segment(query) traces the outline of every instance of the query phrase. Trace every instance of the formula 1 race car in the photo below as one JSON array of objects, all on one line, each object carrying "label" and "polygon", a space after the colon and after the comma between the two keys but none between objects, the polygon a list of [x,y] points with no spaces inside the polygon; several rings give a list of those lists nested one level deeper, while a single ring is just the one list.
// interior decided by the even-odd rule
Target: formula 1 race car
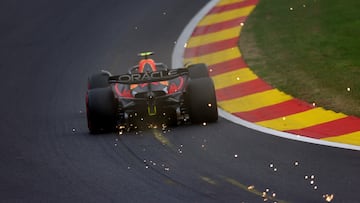
[{"label": "formula 1 race car", "polygon": [[218,119],[217,104],[213,82],[209,76],[206,64],[194,64],[183,68],[173,69],[169,69],[164,63],[156,63],[148,57],[154,53],[152,52],[139,53],[142,58],[138,64],[130,69],[128,73],[119,75],[113,75],[107,71],[103,71],[93,75],[88,78],[88,88],[86,96],[86,105],[88,126],[90,133],[100,133],[106,131],[111,131],[145,127],[157,125],[168,126],[175,126],[181,123],[199,123],[216,122]]}]

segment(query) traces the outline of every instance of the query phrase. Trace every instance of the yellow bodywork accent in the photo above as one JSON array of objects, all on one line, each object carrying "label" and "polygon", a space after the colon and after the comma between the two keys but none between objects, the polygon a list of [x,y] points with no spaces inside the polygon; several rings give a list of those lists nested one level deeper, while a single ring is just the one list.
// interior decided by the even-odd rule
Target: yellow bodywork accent
[{"label": "yellow bodywork accent", "polygon": [[219,13],[216,13],[205,16],[199,23],[198,26],[204,26],[208,25],[222,22],[227,21],[244,16],[248,16],[255,7],[255,5],[250,6],[244,7],[243,7],[236,9]]},{"label": "yellow bodywork accent", "polygon": [[345,117],[346,117],[346,115],[341,113],[337,113],[318,107],[320,108],[316,108],[312,109],[299,113],[288,115],[288,116],[270,120],[259,122],[256,123],[256,124],[274,129],[281,131],[301,129],[320,124],[338,119]]},{"label": "yellow bodywork accent", "polygon": [[360,131],[358,131],[356,132],[350,133],[339,136],[324,138],[322,140],[330,141],[335,142],[347,144],[356,145],[360,146]]},{"label": "yellow bodywork accent", "polygon": [[224,101],[218,102],[218,106],[230,113],[241,112],[249,111],[268,106],[276,104],[292,99],[292,97],[276,89],[273,89],[269,90],[253,94],[246,96],[233,99]]},{"label": "yellow bodywork accent", "polygon": [[223,62],[229,60],[230,60],[241,57],[240,51],[239,51],[238,47],[235,47],[227,49],[221,51],[215,52],[208,54],[200,56],[189,58],[184,59],[184,64],[188,63],[193,64],[200,63],[204,63],[208,65],[208,66]]},{"label": "yellow bodywork accent", "polygon": [[237,37],[239,37],[240,31],[241,31],[241,27],[240,25],[235,27],[227,29],[212,33],[196,36],[192,37],[188,40],[186,48],[191,48],[208,44],[221,41],[223,40],[230,39]]},{"label": "yellow bodywork accent", "polygon": [[152,106],[152,109],[149,105],[148,107],[148,114],[149,116],[153,116],[157,114],[157,110],[156,106]]},{"label": "yellow bodywork accent", "polygon": [[219,89],[235,85],[241,83],[253,80],[259,78],[248,68],[240,68],[236,70],[224,73],[217,75],[212,77],[216,89]]}]

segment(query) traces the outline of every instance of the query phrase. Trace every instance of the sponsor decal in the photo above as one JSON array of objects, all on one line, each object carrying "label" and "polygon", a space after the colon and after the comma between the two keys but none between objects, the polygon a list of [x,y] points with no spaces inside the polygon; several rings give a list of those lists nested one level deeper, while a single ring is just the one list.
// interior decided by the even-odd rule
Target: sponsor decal
[{"label": "sponsor decal", "polygon": [[129,74],[124,74],[110,77],[109,82],[126,83],[126,84],[137,83],[153,82],[156,81],[169,80],[178,77],[188,71],[185,69],[174,69],[172,70],[167,70],[152,72],[137,73]]}]

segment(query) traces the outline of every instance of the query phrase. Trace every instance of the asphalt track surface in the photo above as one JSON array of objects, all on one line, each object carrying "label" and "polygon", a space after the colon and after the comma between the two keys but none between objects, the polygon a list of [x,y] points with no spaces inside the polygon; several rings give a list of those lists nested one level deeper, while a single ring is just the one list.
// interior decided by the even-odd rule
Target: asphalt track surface
[{"label": "asphalt track surface", "polygon": [[264,202],[263,193],[269,202],[325,202],[324,194],[334,195],[331,202],[357,202],[359,198],[360,152],[293,141],[257,132],[221,119],[215,124],[182,126],[166,130],[151,130],[139,133],[133,132],[120,136],[114,133],[97,136],[89,135],[86,124],[84,99],[87,76],[104,68],[116,73],[124,72],[138,61],[136,55],[139,51],[152,50],[156,52],[155,59],[169,64],[174,43],[187,23],[207,1],[202,0],[189,2],[160,0],[152,1],[133,0],[125,2],[114,0],[64,1],[15,1],[5,0],[0,2],[0,77],[1,98],[0,113],[1,117],[0,128],[0,198],[0,202]]}]

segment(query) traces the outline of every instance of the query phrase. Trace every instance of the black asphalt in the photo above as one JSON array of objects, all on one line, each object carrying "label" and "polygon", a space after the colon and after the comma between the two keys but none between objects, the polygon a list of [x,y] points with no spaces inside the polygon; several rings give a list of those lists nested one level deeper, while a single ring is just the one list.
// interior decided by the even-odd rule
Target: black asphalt
[{"label": "black asphalt", "polygon": [[164,131],[160,129],[137,133],[133,132],[125,135],[109,134],[98,136],[89,135],[86,124],[84,99],[87,76],[101,69],[107,69],[115,73],[122,73],[137,62],[136,53],[151,50],[156,52],[155,59],[171,65],[171,54],[176,40],[184,27],[195,13],[208,2],[204,0],[190,1],[160,0],[148,1],[90,0],[86,1],[2,0],[0,4],[0,113],[1,117],[0,128],[0,202],[263,202],[263,191],[269,202],[284,200],[288,202],[325,202],[324,194],[334,195],[332,202],[359,202],[360,168],[360,152],[339,149],[292,141],[253,131],[222,119],[217,124],[182,126]]}]

